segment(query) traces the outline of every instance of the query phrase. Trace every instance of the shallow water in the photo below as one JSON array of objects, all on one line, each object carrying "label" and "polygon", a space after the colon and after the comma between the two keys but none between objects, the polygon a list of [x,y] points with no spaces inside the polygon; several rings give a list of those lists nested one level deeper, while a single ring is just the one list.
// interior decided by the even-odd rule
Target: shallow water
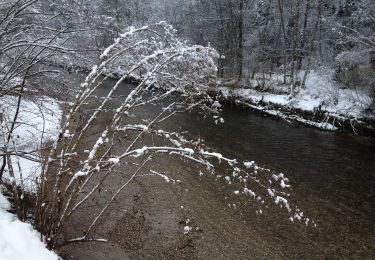
[{"label": "shallow water", "polygon": [[[188,194],[182,195],[184,203],[189,206],[191,215],[195,218],[199,226],[206,230],[205,240],[196,246],[197,254],[211,259],[216,255],[211,252],[216,250],[225,258],[256,258],[260,256],[267,258],[276,258],[269,252],[273,249],[280,258],[303,259],[329,259],[333,258],[370,259],[375,257],[375,198],[375,139],[345,134],[332,133],[304,127],[297,127],[284,121],[267,118],[241,108],[227,105],[223,109],[224,124],[215,125],[212,119],[205,120],[197,113],[179,114],[162,125],[165,130],[174,130],[187,131],[186,135],[195,138],[203,138],[208,146],[228,157],[254,161],[259,165],[283,173],[290,179],[294,198],[307,215],[317,223],[317,228],[312,228],[291,224],[286,220],[279,221],[285,215],[269,215],[259,218],[251,207],[234,214],[240,215],[238,219],[231,213],[227,213],[227,203],[223,198],[227,188],[218,189],[218,183],[212,184],[207,181],[198,182],[196,173],[190,175],[184,174],[183,181]],[[149,106],[136,111],[137,116],[147,117],[155,112],[155,107]],[[269,246],[259,246],[255,255],[251,255],[252,241],[262,241]],[[190,172],[183,162],[175,163],[171,167],[176,171]],[[129,93],[129,86],[124,84],[117,94],[119,96]],[[101,96],[108,90],[106,83],[96,95]],[[116,108],[117,102],[111,102],[111,108]],[[259,242],[254,242],[256,248]]]}]

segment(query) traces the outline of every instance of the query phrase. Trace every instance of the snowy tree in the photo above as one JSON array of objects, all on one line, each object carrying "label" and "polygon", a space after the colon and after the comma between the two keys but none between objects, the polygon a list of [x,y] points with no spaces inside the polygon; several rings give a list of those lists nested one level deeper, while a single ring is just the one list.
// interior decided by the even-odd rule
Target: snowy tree
[{"label": "snowy tree", "polygon": [[[276,174],[258,166],[253,162],[240,162],[209,150],[200,140],[188,140],[181,133],[168,131],[162,128],[162,123],[178,113],[184,113],[193,109],[212,116],[217,123],[222,122],[219,102],[207,94],[208,87],[216,82],[217,69],[214,61],[218,56],[214,49],[197,45],[189,45],[177,37],[174,29],[169,24],[163,22],[137,28],[132,27],[120,35],[100,56],[100,62],[95,66],[82,84],[79,92],[69,107],[64,119],[59,137],[45,160],[38,192],[34,226],[46,236],[50,248],[56,247],[63,241],[70,243],[84,241],[104,241],[103,238],[95,237],[93,233],[100,220],[119,194],[139,175],[144,175],[144,168],[150,164],[151,169],[149,175],[159,176],[166,180],[171,181],[169,177],[152,169],[153,158],[159,156],[171,156],[191,161],[214,175],[215,161],[224,162],[230,169],[228,175],[224,179],[227,183],[236,182],[242,192],[236,191],[263,205],[277,204],[285,208],[291,215],[291,219],[306,220],[299,215],[300,210],[292,207],[286,198],[288,194],[278,189],[289,188],[288,179],[282,174]],[[85,227],[81,237],[64,237],[64,231],[74,213],[81,209],[95,193],[99,192],[104,182],[120,164],[132,173],[128,175],[118,190],[105,202],[91,222]],[[128,78],[136,82],[130,92],[121,98],[117,108],[109,110],[109,105],[116,97],[116,92]],[[95,92],[109,76],[118,78],[99,103]],[[138,110],[151,105],[155,106],[154,113],[147,117],[130,116]],[[108,117],[103,128],[97,130],[97,122],[103,120],[103,116]],[[266,172],[262,177],[257,177],[257,170]],[[123,140],[120,147],[117,139]],[[88,141],[88,137],[95,139]],[[129,165],[136,165],[135,169]]]}]

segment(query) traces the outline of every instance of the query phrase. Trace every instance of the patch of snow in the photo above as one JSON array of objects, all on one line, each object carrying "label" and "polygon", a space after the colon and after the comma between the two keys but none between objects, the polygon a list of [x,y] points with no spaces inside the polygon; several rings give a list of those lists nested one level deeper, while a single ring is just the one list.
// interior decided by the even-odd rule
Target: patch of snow
[{"label": "patch of snow", "polygon": [[185,148],[183,149],[185,153],[189,155],[193,155],[194,154],[194,150],[190,148]]},{"label": "patch of snow", "polygon": [[92,160],[95,156],[97,152],[97,151],[102,144],[104,144],[103,138],[101,137],[99,137],[95,144],[93,148],[90,152],[88,158],[88,160]]},{"label": "patch of snow", "polygon": [[23,259],[34,260],[57,260],[58,256],[53,252],[48,250],[45,246],[45,244],[40,241],[40,234],[32,228],[30,224],[21,222],[14,215],[7,212],[10,207],[9,203],[0,191],[0,259],[9,260],[19,260]]},{"label": "patch of snow", "polygon": [[247,161],[243,163],[245,167],[249,169],[250,167],[251,169],[251,165],[252,166],[256,163],[253,161],[249,162]]},{"label": "patch of snow", "polygon": [[247,188],[244,188],[244,192],[245,194],[250,196],[256,198],[256,194],[251,190]]},{"label": "patch of snow", "polygon": [[221,104],[217,101],[215,101],[212,105],[213,108],[220,108],[221,106]]},{"label": "patch of snow", "polygon": [[190,233],[192,231],[192,227],[188,226],[185,226],[183,229],[183,233],[186,235]]},{"label": "patch of snow", "polygon": [[282,207],[284,206],[288,211],[289,213],[291,210],[288,202],[285,198],[278,196],[277,196],[275,200],[275,202],[278,206],[279,204],[281,208]]},{"label": "patch of snow", "polygon": [[[46,142],[56,140],[60,132],[60,123],[62,115],[62,111],[58,103],[53,99],[46,97],[42,97],[34,101],[23,99],[20,105],[20,111],[12,137],[18,151],[32,152],[40,149]],[[11,156],[12,163],[18,185],[22,185],[26,191],[31,192],[35,191],[36,186],[35,182],[39,176],[42,167],[38,161],[38,154],[34,152],[29,155],[37,160],[24,159],[18,156]],[[16,110],[18,98],[7,96],[0,99],[0,112],[3,112],[9,124],[12,121]],[[10,181],[9,171],[5,168],[4,179],[6,182]],[[4,145],[4,139],[1,137],[0,145]]]},{"label": "patch of snow", "polygon": [[88,172],[77,171],[79,172],[75,173],[74,178],[78,178],[81,177],[89,175],[88,174]]},{"label": "patch of snow", "polygon": [[132,156],[136,158],[142,156],[143,156],[148,149],[148,147],[145,147],[135,150],[135,154]]},{"label": "patch of snow", "polygon": [[289,102],[288,98],[290,98],[286,95],[282,95],[268,94],[270,95],[265,95],[263,101],[268,102],[266,103],[271,103],[281,105],[287,105]]},{"label": "patch of snow", "polygon": [[109,163],[113,164],[117,164],[121,161],[120,160],[119,158],[110,158],[108,161]]},{"label": "patch of snow", "polygon": [[63,136],[65,136],[63,137],[68,139],[73,137],[72,133],[71,135],[69,131],[70,130],[67,130],[65,131]]},{"label": "patch of snow", "polygon": [[272,199],[275,195],[274,191],[268,188],[267,190],[268,194]]},{"label": "patch of snow", "polygon": [[167,176],[163,174],[161,174],[155,171],[151,170],[150,171],[151,173],[164,179],[166,183],[167,182],[168,183],[172,180],[174,183],[174,180]]},{"label": "patch of snow", "polygon": [[[234,97],[241,100],[247,100],[256,103],[262,102],[266,104],[270,104],[297,109],[314,113],[319,110],[327,112],[337,117],[342,116],[346,118],[362,118],[366,117],[365,110],[373,101],[369,94],[365,90],[357,89],[348,89],[341,86],[333,80],[333,71],[326,68],[319,69],[310,71],[306,80],[304,88],[300,88],[299,92],[295,96],[291,96],[288,91],[288,87],[282,84],[282,74],[274,74],[270,77],[267,77],[265,83],[269,90],[276,93],[285,92],[280,94],[276,94],[268,92],[263,92],[252,89],[234,89],[227,87],[219,87],[218,90],[224,97]],[[327,130],[338,130],[335,126],[326,122],[317,123],[311,122],[302,118],[298,118],[298,121],[307,125]],[[283,115],[280,111],[274,111],[268,110],[262,107],[253,107],[259,110],[267,110],[266,113],[286,119],[296,120],[294,118]],[[257,80],[251,80],[251,86],[258,86]],[[304,75],[304,71],[300,71],[297,76],[302,79]]]}]

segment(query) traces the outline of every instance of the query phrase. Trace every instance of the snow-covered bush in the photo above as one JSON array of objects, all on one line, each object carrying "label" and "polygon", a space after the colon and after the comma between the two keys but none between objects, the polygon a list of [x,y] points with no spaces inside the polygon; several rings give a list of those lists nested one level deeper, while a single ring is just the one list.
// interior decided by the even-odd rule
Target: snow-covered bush
[{"label": "snow-covered bush", "polygon": [[[45,93],[52,95],[57,88],[51,84],[47,85],[42,89],[32,80],[36,78],[43,80],[48,73],[52,71],[41,66],[46,59],[50,59],[60,52],[67,52],[63,44],[66,35],[63,30],[54,28],[50,23],[51,14],[42,12],[43,1],[27,0],[1,0],[0,6],[0,139],[0,182],[7,180],[11,190],[19,219],[26,219],[22,209],[22,189],[31,187],[33,180],[28,180],[28,171],[24,168],[23,176],[19,166],[19,161],[28,161],[27,168],[38,168],[40,153],[46,139],[40,136],[49,136],[46,132],[51,119],[59,121],[59,108],[52,112],[47,110],[41,103],[44,98],[40,98]],[[55,102],[53,107],[59,107]],[[38,92],[39,98],[34,97]],[[51,116],[55,111],[55,117]],[[27,138],[28,144],[24,144]],[[34,98],[33,102],[30,97]]]},{"label": "snow-covered bush", "polygon": [[[80,192],[94,174],[104,173],[106,177],[120,161],[132,157],[141,157],[156,153],[170,153],[200,161],[193,156],[194,152],[191,148],[175,146],[149,146],[135,147],[140,137],[145,134],[152,133],[162,134],[161,129],[152,129],[155,125],[167,119],[175,113],[198,107],[217,112],[217,103],[208,96],[205,90],[209,84],[215,83],[216,67],[213,61],[216,55],[215,51],[208,47],[190,45],[179,40],[170,26],[162,22],[137,29],[133,28],[124,33],[110,46],[101,54],[99,64],[95,66],[87,77],[75,99],[70,105],[69,111],[64,119],[60,136],[44,164],[36,209],[36,227],[50,239],[50,244],[52,248],[70,215],[88,198],[78,198]],[[126,79],[136,77],[139,73],[143,73],[135,87],[125,98],[114,112],[105,128],[94,143],[88,143],[84,138],[115,96],[115,92]],[[129,112],[137,108],[158,102],[174,94],[178,94],[180,98],[165,107],[151,120],[146,125],[141,117],[136,124],[124,124],[128,119]],[[114,75],[115,72],[118,78],[107,95],[87,117],[82,123],[77,120],[81,111],[85,111],[87,102],[94,98],[94,93],[102,83],[104,74]],[[124,133],[133,132],[139,133],[122,153],[114,155],[111,144],[116,136]],[[88,238],[92,229],[95,225],[96,220],[89,229],[84,239]],[[78,158],[84,163],[76,165],[70,163]],[[81,158],[83,151],[87,151],[85,159]],[[99,184],[89,195],[101,186]],[[49,184],[54,182],[53,189]]]},{"label": "snow-covered bush", "polygon": [[[97,240],[93,233],[104,214],[119,194],[141,173],[147,164],[151,168],[147,175],[159,176],[168,182],[175,182],[170,177],[153,170],[152,158],[159,156],[171,156],[181,158],[201,166],[200,174],[207,170],[216,179],[222,179],[225,183],[237,185],[231,195],[243,195],[265,207],[273,203],[286,209],[292,220],[296,219],[309,222],[299,215],[300,210],[288,201],[288,179],[282,174],[276,174],[251,162],[240,162],[210,150],[199,140],[189,140],[180,133],[163,128],[163,122],[176,114],[195,109],[213,118],[215,123],[224,122],[220,115],[221,104],[208,94],[209,86],[215,86],[217,70],[215,61],[219,56],[213,48],[190,44],[180,39],[173,28],[164,22],[136,28],[130,28],[115,39],[113,44],[104,50],[99,60],[81,85],[75,98],[67,105],[59,133],[49,133],[45,126],[61,114],[56,104],[47,114],[41,109],[41,115],[31,123],[40,123],[35,128],[39,139],[27,147],[20,145],[17,135],[17,130],[26,127],[23,121],[32,121],[23,107],[32,107],[35,102],[25,101],[25,93],[30,90],[29,78],[44,75],[43,66],[35,66],[45,61],[49,61],[57,52],[65,54],[69,51],[61,45],[62,41],[58,36],[62,32],[53,30],[52,36],[47,33],[51,28],[42,26],[45,16],[41,14],[41,23],[26,25],[13,17],[26,11],[38,12],[31,1],[9,1],[9,17],[5,16],[16,35],[0,38],[2,51],[0,57],[1,132],[3,139],[1,146],[3,161],[2,174],[7,170],[8,175],[0,179],[10,182],[12,197],[18,218],[25,219],[24,196],[25,185],[23,181],[21,165],[12,163],[23,157],[37,154],[38,170],[42,175],[36,179],[37,190],[33,224],[45,237],[49,247],[54,248],[61,242],[69,242]],[[65,230],[74,213],[80,210],[102,186],[104,182],[119,164],[131,173],[115,194],[96,209],[96,215],[90,220],[79,238],[66,236]],[[123,96],[116,94],[128,79],[135,80],[132,89]],[[226,163],[225,177],[214,172],[216,162]],[[153,105],[152,112],[148,115],[136,116],[138,110]],[[49,150],[43,152],[45,137],[56,140]],[[108,79],[113,84],[98,97],[97,93]],[[129,166],[132,161],[137,166],[135,170]],[[36,34],[46,36],[33,39]],[[125,140],[119,146],[117,139]],[[0,23],[0,31],[6,31]],[[9,100],[14,106],[9,107]],[[98,124],[103,120],[107,123]]]},{"label": "snow-covered bush", "polygon": [[[180,88],[197,87],[198,91],[207,87],[207,83],[214,84],[217,71],[215,60],[218,56],[217,52],[213,49],[209,47],[204,47],[197,45],[189,45],[188,42],[182,40],[177,36],[176,31],[172,26],[163,22],[137,29],[131,27],[117,38],[114,44],[108,47],[100,57],[105,60],[110,52],[117,53],[112,58],[102,64],[104,73],[117,77],[120,77],[129,72],[127,76],[141,79],[145,77],[149,77],[145,84],[156,87],[167,88],[172,86]],[[160,72],[149,75],[147,73],[151,73],[156,65],[162,66]]]},{"label": "snow-covered bush", "polygon": [[[71,242],[97,240],[93,233],[104,214],[119,194],[150,164],[150,175],[160,176],[170,183],[170,177],[152,170],[152,158],[156,156],[172,156],[181,158],[201,166],[209,172],[228,183],[236,183],[239,190],[235,194],[242,194],[264,206],[275,203],[286,209],[294,221],[296,207],[292,207],[286,198],[289,194],[281,189],[289,189],[288,179],[282,174],[274,174],[269,170],[259,167],[253,162],[240,162],[209,150],[200,140],[188,140],[180,133],[167,131],[161,124],[177,113],[198,109],[207,115],[211,113],[217,123],[223,121],[218,115],[221,105],[207,94],[207,87],[211,84],[215,84],[216,68],[214,61],[217,54],[212,48],[188,44],[179,40],[170,26],[163,22],[136,29],[132,28],[123,34],[103,52],[98,63],[84,81],[78,94],[70,104],[63,121],[61,132],[44,163],[38,195],[35,216],[35,225],[47,238],[49,247],[56,247],[61,240]],[[102,186],[104,182],[120,164],[125,171],[130,173],[117,191],[106,201],[84,229],[84,233],[79,237],[63,237],[64,231],[74,213],[80,210]],[[129,93],[118,97],[117,92],[125,80],[137,76],[138,80]],[[116,79],[103,97],[97,98],[96,92],[108,78],[103,75],[115,75]],[[225,163],[229,169],[228,176],[215,175],[214,166],[217,161]],[[138,116],[136,112],[148,106],[154,107],[151,114]],[[128,167],[135,161],[136,169]],[[260,171],[264,172],[261,177],[256,176]],[[105,120],[105,125],[96,123]],[[123,140],[119,146],[118,139]]]}]

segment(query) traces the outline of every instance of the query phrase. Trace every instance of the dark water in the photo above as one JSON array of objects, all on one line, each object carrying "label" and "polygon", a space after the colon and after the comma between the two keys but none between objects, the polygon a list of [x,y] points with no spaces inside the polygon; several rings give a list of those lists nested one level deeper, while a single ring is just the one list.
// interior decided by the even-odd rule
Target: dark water
[{"label": "dark water", "polygon": [[[212,119],[205,119],[197,113],[187,113],[171,118],[163,127],[173,129],[177,129],[183,132],[187,131],[187,135],[195,138],[200,137],[204,139],[206,144],[214,150],[230,157],[242,160],[254,160],[257,164],[285,174],[290,179],[293,189],[293,193],[299,205],[318,225],[316,229],[305,229],[298,235],[293,233],[299,231],[274,221],[264,223],[253,222],[254,228],[260,228],[276,243],[286,250],[285,257],[290,253],[290,258],[339,259],[343,258],[362,259],[373,259],[375,255],[375,154],[375,140],[347,134],[331,133],[304,127],[297,127],[283,121],[263,117],[237,107],[225,106],[222,115],[225,120],[224,124],[215,125]],[[145,117],[155,112],[155,107],[151,106],[140,109],[137,114]],[[124,85],[116,95],[125,95],[130,90]],[[107,91],[105,85],[98,93],[99,97]],[[231,223],[223,223],[229,227]]]},{"label": "dark water", "polygon": [[[330,133],[303,127],[296,127],[286,122],[263,117],[256,114],[233,107],[224,107],[222,116],[226,123],[218,126],[208,122],[204,122],[199,116],[186,115],[178,122],[182,129],[187,129],[191,132],[204,138],[209,146],[233,158],[249,159],[274,170],[285,173],[292,182],[294,193],[307,212],[311,213],[319,224],[322,232],[316,239],[326,239],[326,243],[331,244],[340,256],[340,247],[346,247],[347,252],[353,251],[354,255],[345,255],[349,258],[369,258],[374,257],[375,231],[375,140],[373,139],[344,134]],[[328,254],[334,257],[335,253],[331,252]]]},{"label": "dark water", "polygon": [[373,139],[344,134],[330,133],[314,129],[302,127],[296,127],[286,122],[263,117],[256,114],[233,107],[225,107],[222,116],[225,120],[225,124],[215,125],[210,121],[202,121],[202,117],[191,115],[185,115],[183,120],[178,121],[182,129],[186,129],[190,132],[202,136],[210,146],[232,157],[243,159],[252,159],[260,165],[264,165],[277,171],[286,173],[293,181],[295,185],[300,185],[314,193],[319,194],[323,198],[336,199],[357,210],[367,211],[369,219],[373,218],[372,214],[375,206],[373,197],[375,193],[375,140]]}]

